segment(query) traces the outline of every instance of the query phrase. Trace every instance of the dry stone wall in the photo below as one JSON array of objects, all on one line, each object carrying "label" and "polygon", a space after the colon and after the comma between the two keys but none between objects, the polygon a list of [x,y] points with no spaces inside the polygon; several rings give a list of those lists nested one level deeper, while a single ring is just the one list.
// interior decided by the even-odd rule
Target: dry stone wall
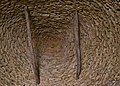
[{"label": "dry stone wall", "polygon": [[[32,30],[32,39],[35,46],[34,47],[36,51],[37,59],[39,60],[40,66],[39,71],[40,69],[40,76],[41,84],[38,86],[120,86],[120,11],[116,9],[120,9],[120,2],[108,0],[78,0],[74,1],[70,0],[38,0],[32,1],[34,0],[2,0],[0,3],[0,86],[35,86],[35,79],[32,67],[30,54],[28,45],[27,32],[24,12],[23,7],[24,9],[24,4],[27,4],[30,10],[32,25],[31,32]],[[73,23],[73,13],[76,8],[79,12],[80,18],[81,43],[82,63],[82,71],[79,80],[75,80],[76,70],[76,57],[74,44]]]}]

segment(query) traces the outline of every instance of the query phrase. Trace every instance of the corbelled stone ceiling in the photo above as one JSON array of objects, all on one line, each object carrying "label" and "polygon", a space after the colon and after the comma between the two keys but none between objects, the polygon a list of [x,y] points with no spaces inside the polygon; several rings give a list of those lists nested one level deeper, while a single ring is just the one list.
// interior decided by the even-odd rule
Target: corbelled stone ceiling
[{"label": "corbelled stone ceiling", "polygon": [[[24,7],[27,5],[29,9],[30,13],[30,18],[31,22],[30,22],[32,38],[32,41],[34,45],[35,53],[38,63],[39,61],[40,79],[40,84],[37,86],[120,86],[120,0],[1,0],[0,3],[0,86],[36,86],[35,81],[34,69],[32,67],[32,59],[30,55],[30,52],[28,44],[28,39],[27,28],[26,24]],[[82,70],[80,75],[80,79],[76,80],[76,62],[75,40],[73,28],[73,18],[75,10],[77,10],[79,15],[80,34],[81,46],[81,58]]]}]

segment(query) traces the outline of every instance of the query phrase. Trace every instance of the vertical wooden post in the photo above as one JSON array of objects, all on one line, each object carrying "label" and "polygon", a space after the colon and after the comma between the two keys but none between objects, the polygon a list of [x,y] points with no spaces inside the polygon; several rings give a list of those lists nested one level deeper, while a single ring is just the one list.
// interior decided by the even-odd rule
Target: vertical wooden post
[{"label": "vertical wooden post", "polygon": [[74,21],[73,25],[74,24],[73,28],[74,30],[75,44],[76,53],[77,67],[76,75],[76,79],[80,79],[79,78],[81,71],[81,56],[80,43],[80,33],[79,22],[79,18],[77,10],[76,10],[74,14],[74,18],[73,23]]},{"label": "vertical wooden post", "polygon": [[30,21],[30,17],[29,19],[30,15],[29,10],[27,6],[24,7],[24,8],[26,20],[27,30],[28,38],[28,42],[30,50],[30,52],[32,59],[32,63],[35,76],[36,80],[36,83],[39,84],[40,82],[39,69],[37,58],[35,57],[35,53],[34,52],[32,40],[31,36],[31,32],[30,28],[31,30]]}]

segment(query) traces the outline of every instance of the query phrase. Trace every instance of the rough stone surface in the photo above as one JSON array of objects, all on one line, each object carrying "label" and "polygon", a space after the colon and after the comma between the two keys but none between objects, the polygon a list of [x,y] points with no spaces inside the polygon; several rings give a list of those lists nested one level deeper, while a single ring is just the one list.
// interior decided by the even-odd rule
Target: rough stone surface
[{"label": "rough stone surface", "polygon": [[[35,79],[33,71],[31,62],[32,62],[29,52],[28,42],[27,35],[25,17],[23,7],[24,9],[24,4],[27,4],[30,10],[32,24],[32,39],[34,44],[34,48],[36,51],[37,58],[40,63],[40,74],[41,84],[38,86],[120,86],[120,11],[115,9],[120,9],[120,4],[119,0],[103,0],[105,1],[99,0],[63,0],[1,0],[0,3],[0,86],[35,86]],[[76,8],[79,12],[80,18],[81,44],[82,60],[82,71],[79,80],[75,80],[76,70],[76,59],[74,43],[73,24],[73,13]]]}]

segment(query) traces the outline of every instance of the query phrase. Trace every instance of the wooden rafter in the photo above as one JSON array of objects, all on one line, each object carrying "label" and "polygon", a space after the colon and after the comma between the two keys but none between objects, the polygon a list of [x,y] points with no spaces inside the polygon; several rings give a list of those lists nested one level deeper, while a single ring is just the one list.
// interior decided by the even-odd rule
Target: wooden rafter
[{"label": "wooden rafter", "polygon": [[74,14],[74,18],[73,22],[74,22],[73,28],[74,30],[75,44],[76,54],[77,66],[76,79],[80,79],[79,78],[81,71],[81,55],[80,42],[80,33],[79,22],[79,18],[77,10],[76,10]]},{"label": "wooden rafter", "polygon": [[40,79],[39,72],[39,68],[37,59],[35,55],[35,51],[34,53],[35,50],[33,48],[33,44],[31,36],[31,29],[30,31],[31,27],[30,24],[31,26],[30,21],[30,17],[29,19],[30,15],[29,10],[27,6],[24,7],[24,8],[26,20],[27,30],[28,38],[28,42],[30,50],[31,57],[32,59],[32,63],[35,76],[36,82],[38,84],[40,84]]}]

